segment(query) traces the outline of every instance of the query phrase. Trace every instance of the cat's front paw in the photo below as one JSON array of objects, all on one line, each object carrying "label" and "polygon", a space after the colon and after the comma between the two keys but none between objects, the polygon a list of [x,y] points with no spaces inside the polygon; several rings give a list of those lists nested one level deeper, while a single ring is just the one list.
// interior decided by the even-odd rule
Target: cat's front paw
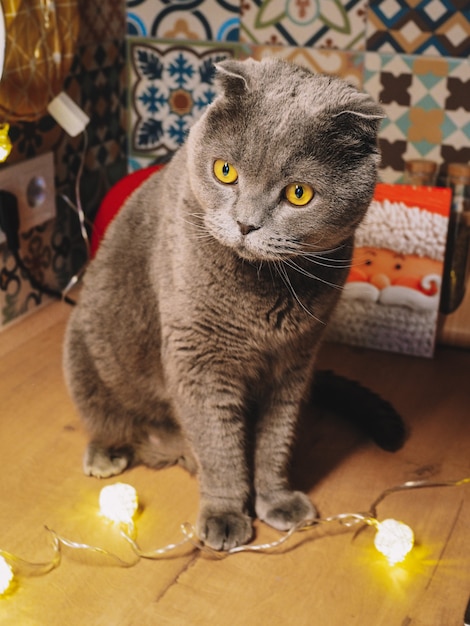
[{"label": "cat's front paw", "polygon": [[100,478],[107,478],[121,473],[126,469],[130,462],[130,454],[125,451],[118,452],[100,446],[93,442],[91,442],[86,449],[83,461],[83,467],[85,475],[93,476]]},{"label": "cat's front paw", "polygon": [[293,491],[284,490],[263,494],[257,494],[255,506],[257,517],[279,531],[284,531],[289,530],[300,522],[313,520],[317,515],[316,511],[308,497],[303,493],[299,491]]},{"label": "cat's front paw", "polygon": [[211,508],[210,505],[206,505],[200,510],[197,526],[197,534],[204,544],[216,550],[222,550],[227,551],[237,546],[242,545],[248,542],[252,535],[252,521],[250,517],[238,511],[223,511]]}]

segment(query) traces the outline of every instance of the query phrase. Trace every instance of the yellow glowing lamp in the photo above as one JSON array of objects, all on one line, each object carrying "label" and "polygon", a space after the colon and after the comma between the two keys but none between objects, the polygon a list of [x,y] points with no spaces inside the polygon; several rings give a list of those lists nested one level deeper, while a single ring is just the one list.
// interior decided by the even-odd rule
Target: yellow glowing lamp
[{"label": "yellow glowing lamp", "polygon": [[4,557],[0,555],[0,595],[5,594],[9,589],[14,577],[13,571],[11,567],[5,559]]},{"label": "yellow glowing lamp", "polygon": [[374,544],[377,550],[385,556],[388,562],[392,566],[403,561],[414,545],[414,534],[411,528],[402,522],[392,519],[387,519],[381,522],[377,522],[377,532],[374,540]]},{"label": "yellow glowing lamp", "polygon": [[134,516],[138,507],[138,499],[136,490],[130,485],[122,483],[117,483],[105,487],[101,490],[99,500],[100,508],[100,512],[103,516],[112,521],[117,523],[132,524]]},{"label": "yellow glowing lamp", "polygon": [[0,163],[5,161],[11,152],[12,148],[12,144],[9,135],[9,131],[10,125],[6,123],[0,125]]}]

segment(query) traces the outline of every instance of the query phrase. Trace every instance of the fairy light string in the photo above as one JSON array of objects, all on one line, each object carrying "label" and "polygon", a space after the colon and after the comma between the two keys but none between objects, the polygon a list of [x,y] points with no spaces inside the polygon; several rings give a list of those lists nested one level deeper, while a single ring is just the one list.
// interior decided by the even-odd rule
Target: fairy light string
[{"label": "fairy light string", "polygon": [[50,561],[37,563],[28,561],[4,550],[0,550],[0,597],[9,593],[13,588],[16,580],[21,577],[43,576],[58,567],[61,561],[61,544],[54,536],[52,545],[53,551],[53,556]]},{"label": "fairy light string", "polygon": [[409,490],[429,488],[435,488],[452,487],[465,485],[470,483],[470,477],[466,477],[459,480],[453,481],[430,481],[426,480],[408,481],[400,485],[389,488],[382,492],[371,505],[370,509],[371,516],[376,517],[377,506],[387,497],[394,493]]},{"label": "fairy light string", "polygon": [[221,559],[243,552],[272,553],[287,543],[296,533],[314,531],[322,526],[336,524],[348,529],[359,529],[369,526],[376,530],[374,544],[377,550],[383,554],[391,566],[403,561],[414,545],[414,535],[412,529],[402,522],[394,519],[378,520],[377,515],[377,506],[392,494],[419,489],[463,486],[470,483],[470,476],[454,481],[429,481],[425,480],[411,481],[386,489],[373,501],[368,512],[362,513],[342,513],[297,524],[275,541],[264,543],[238,546],[223,552],[212,549],[200,540],[193,525],[187,522],[180,525],[182,540],[150,551],[142,550],[136,540],[135,516],[138,510],[138,498],[134,487],[121,483],[106,486],[101,490],[99,500],[101,516],[117,526],[120,535],[131,548],[133,558],[126,560],[103,548],[70,540],[49,527],[44,526],[51,538],[52,557],[49,561],[38,563],[30,562],[8,552],[0,550],[0,596],[9,594],[17,577],[42,576],[60,566],[63,548],[94,553],[105,557],[116,565],[125,568],[133,567],[142,559],[162,559],[186,546],[203,552],[214,558]]}]

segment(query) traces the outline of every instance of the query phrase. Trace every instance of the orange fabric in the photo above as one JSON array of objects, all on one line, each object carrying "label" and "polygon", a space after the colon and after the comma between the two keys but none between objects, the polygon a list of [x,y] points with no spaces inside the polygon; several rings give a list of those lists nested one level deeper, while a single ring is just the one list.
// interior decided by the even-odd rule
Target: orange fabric
[{"label": "orange fabric", "polygon": [[402,202],[408,206],[424,208],[428,211],[448,217],[452,191],[448,188],[428,187],[379,183],[376,187],[374,194],[374,199],[381,203],[385,200],[392,202]]}]

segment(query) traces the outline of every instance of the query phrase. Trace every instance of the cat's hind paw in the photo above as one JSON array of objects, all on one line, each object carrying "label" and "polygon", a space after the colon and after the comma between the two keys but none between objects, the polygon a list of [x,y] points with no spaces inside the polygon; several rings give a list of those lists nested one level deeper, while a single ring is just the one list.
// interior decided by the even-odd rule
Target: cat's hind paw
[{"label": "cat's hind paw", "polygon": [[206,505],[200,510],[197,526],[197,534],[204,544],[215,550],[220,550],[227,551],[233,548],[246,543],[250,540],[253,532],[252,525],[252,521],[249,516],[237,511],[227,511],[213,510],[210,506]]},{"label": "cat's hind paw", "polygon": [[303,493],[299,491],[293,491],[284,490],[263,494],[257,494],[255,507],[258,518],[274,528],[281,531],[287,531],[301,522],[306,522],[314,520],[317,514],[315,509],[308,497]]},{"label": "cat's hind paw", "polygon": [[121,450],[118,451],[100,446],[92,442],[88,446],[85,452],[83,463],[83,467],[85,475],[93,476],[99,478],[107,478],[122,473],[128,466],[131,460],[130,455],[127,451]]}]

